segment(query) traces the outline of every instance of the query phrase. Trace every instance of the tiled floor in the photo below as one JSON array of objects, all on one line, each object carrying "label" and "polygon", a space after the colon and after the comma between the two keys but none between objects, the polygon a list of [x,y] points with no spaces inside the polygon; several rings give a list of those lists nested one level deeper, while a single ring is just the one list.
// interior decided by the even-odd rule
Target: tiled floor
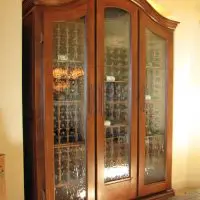
[{"label": "tiled floor", "polygon": [[196,190],[186,190],[186,191],[182,193],[178,193],[175,197],[168,199],[171,200],[200,200],[200,189]]}]

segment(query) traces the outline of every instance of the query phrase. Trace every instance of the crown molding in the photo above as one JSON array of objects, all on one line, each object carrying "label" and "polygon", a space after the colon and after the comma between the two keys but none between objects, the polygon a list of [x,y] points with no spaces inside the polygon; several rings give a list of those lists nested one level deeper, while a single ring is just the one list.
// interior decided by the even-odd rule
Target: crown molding
[{"label": "crown molding", "polygon": [[[126,0],[132,2],[142,9],[152,20],[169,29],[174,30],[177,26],[179,23],[179,22],[172,20],[166,18],[156,11],[147,1],[148,0]],[[29,11],[35,6],[37,5],[56,6],[66,5],[72,2],[81,1],[79,0],[24,0],[23,3],[23,14],[25,14]],[[121,0],[116,0],[119,1]],[[87,0],[89,1],[91,0]]]},{"label": "crown molding", "polygon": [[169,19],[165,17],[155,10],[151,4],[150,4],[145,0],[129,0],[131,1],[140,7],[152,20],[169,29],[174,30],[175,30],[175,29],[179,23],[179,22]]}]

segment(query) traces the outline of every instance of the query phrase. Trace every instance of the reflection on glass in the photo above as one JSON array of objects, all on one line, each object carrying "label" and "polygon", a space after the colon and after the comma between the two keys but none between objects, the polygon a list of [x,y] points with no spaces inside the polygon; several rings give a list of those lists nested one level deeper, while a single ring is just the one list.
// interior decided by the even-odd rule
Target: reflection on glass
[{"label": "reflection on glass", "polygon": [[166,115],[165,111],[166,107],[165,105],[166,91],[165,89],[166,85],[166,41],[148,30],[146,30],[146,84],[145,99],[146,117],[146,121],[145,128],[146,126],[145,149],[145,155],[146,159],[145,168],[145,184],[153,183],[165,180],[165,153],[165,125]]},{"label": "reflection on glass", "polygon": [[130,176],[130,158],[129,160],[130,152],[130,132],[129,128],[130,118],[130,107],[129,103],[130,93],[130,89],[129,91],[131,81],[130,72],[130,15],[125,11],[120,9],[114,8],[107,8],[105,11],[105,63],[104,72],[105,70],[104,79],[104,115],[105,123],[104,121],[105,139],[105,148],[104,161],[105,165],[104,174],[104,178],[105,182],[108,182],[126,178]]},{"label": "reflection on glass", "polygon": [[55,169],[55,200],[81,200],[86,198],[86,165],[85,160],[86,156],[85,147],[85,138],[86,106],[86,81],[85,77],[86,73],[86,66],[84,58],[85,56],[85,21],[83,18],[78,20],[70,22],[53,22],[53,62],[52,71],[53,75],[54,101],[54,147]]}]

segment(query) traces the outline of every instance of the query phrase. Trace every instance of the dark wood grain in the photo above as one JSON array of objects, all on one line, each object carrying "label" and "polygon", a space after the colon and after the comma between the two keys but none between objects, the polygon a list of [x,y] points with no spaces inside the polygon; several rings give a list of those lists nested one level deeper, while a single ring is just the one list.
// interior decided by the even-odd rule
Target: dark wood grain
[{"label": "dark wood grain", "polygon": [[[151,19],[142,12],[140,12],[140,63],[139,80],[140,78],[139,85],[139,92],[140,96],[139,103],[139,145],[139,189],[138,187],[139,192],[139,196],[144,196],[166,190],[171,189],[171,168],[172,162],[171,164],[172,158],[172,116],[173,110],[172,106],[173,94],[173,48],[172,50],[173,44],[173,32],[166,29],[152,21]],[[165,176],[165,180],[160,182],[144,185],[145,153],[145,121],[144,102],[145,96],[144,98],[144,93],[146,78],[146,39],[145,32],[146,28],[159,36],[167,41],[167,49],[166,58],[167,62],[166,86],[166,118],[166,153],[165,157],[166,159],[165,170],[166,168]]]},{"label": "dark wood grain", "polygon": [[[53,46],[52,48],[53,28],[51,22],[52,22],[51,15],[46,15],[48,14],[44,13],[44,40],[43,67],[44,75],[43,73],[44,79],[45,92],[44,95],[44,112],[45,110],[44,116],[45,120],[44,121],[44,127],[45,149],[45,178],[46,198],[47,200],[51,200],[55,199],[54,192],[54,150],[53,145],[54,147],[53,125],[53,87],[52,64]],[[53,12],[52,15],[54,14]]]},{"label": "dark wood grain", "polygon": [[22,11],[24,17],[34,6],[34,0],[24,0],[22,3],[23,7],[22,5]]},{"label": "dark wood grain", "polygon": [[23,29],[23,90],[23,126],[24,148],[24,158],[25,180],[25,197],[30,200],[41,199],[41,192],[44,188],[45,181],[44,180],[44,148],[43,125],[43,112],[42,89],[43,85],[42,78],[42,67],[41,63],[42,53],[42,47],[40,43],[40,36],[42,27],[41,18],[39,10],[34,10],[31,14],[24,18]]},{"label": "dark wood grain", "polygon": [[33,46],[34,44],[33,51],[33,58],[34,78],[34,101],[35,103],[34,108],[34,113],[35,119],[34,123],[35,131],[35,164],[36,176],[37,190],[37,194],[36,198],[38,199],[42,199],[42,194],[44,190],[45,193],[45,159],[44,144],[45,140],[44,135],[44,109],[43,92],[44,94],[43,71],[42,59],[43,53],[43,45],[41,42],[41,34],[43,30],[42,11],[41,9],[34,9],[33,12],[33,28],[34,26],[33,33],[34,34],[33,41]]},{"label": "dark wood grain", "polygon": [[33,14],[28,15],[23,21],[23,37],[22,48],[23,52],[22,63],[23,64],[22,71],[22,86],[23,94],[22,92],[23,98],[23,137],[24,165],[24,174],[25,194],[25,198],[32,200],[36,199],[35,195],[37,194],[36,175],[34,167],[35,159],[35,151],[34,144],[35,146],[34,121],[34,103],[33,99],[34,99],[33,95],[34,91],[33,85],[34,83],[33,78],[34,80],[33,71],[33,66],[32,62],[34,62],[33,55]]}]

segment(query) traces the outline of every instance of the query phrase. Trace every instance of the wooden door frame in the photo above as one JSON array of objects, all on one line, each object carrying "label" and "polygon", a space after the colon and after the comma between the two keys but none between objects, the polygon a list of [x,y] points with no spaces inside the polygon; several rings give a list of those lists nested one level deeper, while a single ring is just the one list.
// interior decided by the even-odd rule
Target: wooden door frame
[{"label": "wooden door frame", "polygon": [[[139,196],[145,196],[150,194],[157,193],[162,191],[171,189],[171,175],[172,153],[172,124],[173,118],[172,120],[173,106],[173,31],[161,26],[155,22],[148,16],[142,11],[140,11],[140,23],[139,36],[140,48],[139,53],[140,57],[139,60],[140,64],[139,75],[139,120],[140,118],[139,125],[139,167],[138,192]],[[166,64],[167,69],[166,72],[166,104],[167,104],[166,109],[166,169],[166,173],[165,177],[167,178],[163,181],[146,185],[144,183],[145,154],[145,122],[144,101],[145,97],[144,92],[146,76],[146,46],[145,29],[147,28],[154,33],[165,39],[166,39],[166,55],[167,53]]]},{"label": "wooden door frame", "polygon": [[[96,62],[96,79],[97,103],[96,101],[97,109],[96,117],[97,124],[96,133],[97,141],[96,146],[97,144],[97,160],[97,199],[99,200],[110,199],[108,200],[119,199],[132,199],[136,197],[137,185],[137,130],[138,96],[138,56],[138,16],[138,7],[129,0],[115,1],[117,0],[97,0],[96,11],[97,9],[96,28],[97,39]],[[132,104],[131,117],[132,121],[131,128],[131,141],[130,146],[131,172],[130,170],[131,177],[127,179],[104,184],[104,119],[103,115],[104,111],[103,105],[104,99],[103,91],[104,93],[104,9],[108,7],[114,7],[125,10],[130,13],[131,19],[131,53],[130,57],[131,59],[132,81]]]},{"label": "wooden door frame", "polygon": [[[52,110],[53,106],[53,87],[52,64],[52,31],[53,30],[52,23],[53,21],[66,20],[74,20],[84,16],[86,16],[86,24],[87,26],[86,31],[87,39],[86,37],[87,45],[87,64],[88,68],[87,81],[87,96],[89,104],[87,108],[87,123],[86,156],[87,178],[87,199],[95,200],[95,192],[94,188],[95,184],[95,148],[94,125],[95,123],[94,118],[95,108],[94,87],[95,81],[94,77],[95,63],[94,57],[93,55],[95,46],[94,45],[94,1],[84,1],[80,0],[62,7],[44,7],[44,58],[43,62],[44,68],[44,105],[45,109],[44,118],[45,118],[44,123],[45,159],[45,171],[46,193],[46,200],[55,200],[54,187],[54,151],[53,144],[54,146],[53,127],[53,114]],[[48,134],[52,132],[52,135]]]}]

